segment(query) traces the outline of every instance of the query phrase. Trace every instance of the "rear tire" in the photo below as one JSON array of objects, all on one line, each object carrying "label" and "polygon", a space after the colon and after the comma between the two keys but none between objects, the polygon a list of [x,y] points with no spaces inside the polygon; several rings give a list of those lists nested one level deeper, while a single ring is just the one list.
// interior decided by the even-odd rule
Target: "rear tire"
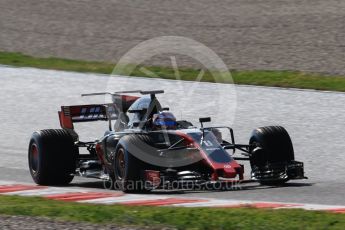
[{"label": "rear tire", "polygon": [[78,153],[78,147],[75,146],[73,137],[65,130],[59,129],[49,129],[45,130],[37,131],[33,133],[29,144],[28,157],[30,173],[36,184],[43,185],[67,185],[73,180],[76,167],[76,161]]},{"label": "rear tire", "polygon": [[[250,151],[251,151],[250,163],[253,170],[263,171],[268,169],[266,167],[270,165],[285,165],[290,162],[294,160],[294,152],[292,142],[290,137],[287,131],[283,127],[279,126],[269,126],[255,129],[252,133],[249,143],[251,147]],[[259,180],[260,183],[264,185],[281,185],[288,181],[288,178],[280,179],[282,178],[273,178],[271,179]],[[283,166],[281,170],[284,170]]]}]

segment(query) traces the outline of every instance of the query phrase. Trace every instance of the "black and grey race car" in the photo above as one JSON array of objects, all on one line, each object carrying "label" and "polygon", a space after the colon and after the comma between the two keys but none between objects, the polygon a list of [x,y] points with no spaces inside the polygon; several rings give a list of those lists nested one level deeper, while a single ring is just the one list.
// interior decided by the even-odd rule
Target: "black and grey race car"
[{"label": "black and grey race car", "polygon": [[[257,128],[252,133],[248,144],[236,144],[232,128],[224,126],[220,127],[205,126],[205,123],[212,121],[209,117],[199,118],[200,127],[194,126],[191,122],[183,120],[177,120],[167,107],[162,107],[156,95],[165,92],[161,90],[151,91],[138,91],[126,91],[111,93],[101,93],[85,94],[81,96],[104,95],[109,94],[112,98],[112,103],[104,104],[97,104],[62,106],[59,115],[61,129],[47,129],[34,132],[30,141],[28,153],[29,167],[33,180],[39,185],[62,185],[69,184],[75,176],[101,179],[112,183],[113,186],[126,192],[138,192],[156,189],[183,188],[187,185],[193,188],[201,188],[210,185],[225,185],[235,182],[259,181],[261,184],[280,185],[292,179],[305,179],[303,162],[295,161],[293,146],[289,135],[283,127],[273,126]],[[108,121],[108,128],[100,139],[85,142],[80,140],[78,135],[74,128],[74,122]],[[249,160],[251,168],[251,178],[244,180],[244,166],[237,162]],[[79,153],[80,148],[87,148],[88,154]],[[237,152],[241,155],[236,156]]]}]

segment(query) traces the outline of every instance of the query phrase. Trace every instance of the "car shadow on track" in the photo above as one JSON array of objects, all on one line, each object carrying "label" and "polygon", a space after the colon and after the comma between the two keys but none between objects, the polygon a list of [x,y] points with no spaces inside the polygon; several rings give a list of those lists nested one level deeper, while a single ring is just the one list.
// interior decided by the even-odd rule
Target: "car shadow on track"
[{"label": "car shadow on track", "polygon": [[[237,192],[254,190],[279,189],[285,188],[302,187],[307,187],[312,186],[316,183],[309,183],[293,182],[287,183],[283,185],[277,186],[273,186],[261,185],[255,182],[250,183],[238,185],[231,187],[226,188],[206,189],[185,189],[165,190],[159,189],[149,192],[149,194],[164,195],[184,194],[193,193],[198,193],[221,192],[227,192],[232,191]],[[117,191],[119,190],[109,189],[104,186],[103,182],[97,181],[77,181],[69,185],[72,187],[78,187],[92,189],[105,189],[111,191]]]},{"label": "car shadow on track", "polygon": [[[278,186],[272,186],[262,185],[258,183],[254,183],[250,185],[249,184],[243,185],[245,186],[223,189],[210,189],[204,190],[206,189],[200,190],[183,190],[179,192],[184,193],[203,193],[218,192],[216,193],[223,192],[229,192],[233,191],[234,192],[238,192],[263,190],[270,189],[268,190],[277,189],[288,188],[307,187],[312,186],[316,183],[288,183],[284,185]],[[152,193],[163,193],[160,191],[155,191]]]}]

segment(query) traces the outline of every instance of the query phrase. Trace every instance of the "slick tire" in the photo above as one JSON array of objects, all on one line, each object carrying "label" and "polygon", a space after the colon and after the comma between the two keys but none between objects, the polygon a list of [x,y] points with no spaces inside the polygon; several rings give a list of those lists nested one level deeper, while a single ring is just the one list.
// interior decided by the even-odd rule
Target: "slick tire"
[{"label": "slick tire", "polygon": [[76,161],[78,154],[78,147],[75,146],[73,137],[65,130],[59,129],[48,129],[34,132],[30,140],[28,152],[28,159],[30,172],[33,179],[38,185],[67,185],[73,180],[76,167]]},{"label": "slick tire", "polygon": [[114,165],[115,189],[119,189],[127,193],[145,193],[151,190],[145,183],[144,176],[144,171],[150,168],[149,164],[142,161],[129,152],[128,147],[129,145],[134,146],[139,146],[143,143],[140,135],[128,135],[121,138],[116,149],[114,159]]},{"label": "slick tire", "polygon": [[[261,169],[265,167],[266,165],[278,163],[279,164],[286,164],[294,160],[294,152],[292,142],[290,137],[287,131],[283,127],[279,126],[270,126],[258,128],[253,131],[249,142],[251,154],[250,161],[252,168]],[[273,178],[271,180],[258,181],[262,184],[267,185],[281,185],[288,181],[288,179],[278,179]]]}]

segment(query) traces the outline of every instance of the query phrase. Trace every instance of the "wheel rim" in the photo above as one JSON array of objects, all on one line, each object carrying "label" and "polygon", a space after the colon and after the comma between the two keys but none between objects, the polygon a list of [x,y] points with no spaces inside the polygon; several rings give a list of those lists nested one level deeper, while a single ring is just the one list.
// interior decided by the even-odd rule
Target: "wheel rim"
[{"label": "wheel rim", "polygon": [[125,154],[123,148],[119,149],[116,155],[115,161],[116,159],[115,171],[116,169],[118,179],[123,179],[125,175],[125,163],[126,165],[125,158]]},{"label": "wheel rim", "polygon": [[30,159],[30,166],[31,166],[30,168],[33,174],[36,174],[38,169],[38,155],[39,155],[37,146],[36,144],[32,144],[30,150],[30,156],[29,161]]}]

